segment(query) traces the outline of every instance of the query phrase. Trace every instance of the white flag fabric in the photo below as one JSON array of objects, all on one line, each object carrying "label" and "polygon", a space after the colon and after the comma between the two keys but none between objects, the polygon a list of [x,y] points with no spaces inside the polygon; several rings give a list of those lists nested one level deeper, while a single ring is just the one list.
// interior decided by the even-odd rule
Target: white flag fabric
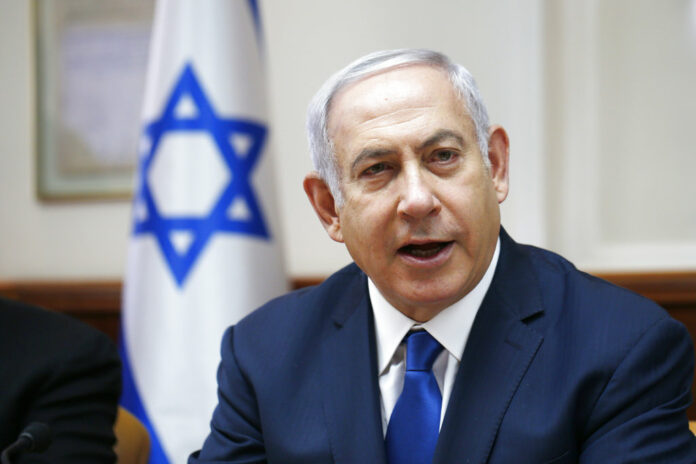
[{"label": "white flag fabric", "polygon": [[216,372],[219,361],[219,346],[224,329],[264,302],[286,290],[286,280],[282,264],[271,159],[269,155],[263,56],[257,4],[252,0],[164,0],[156,6],[143,112],[143,127],[133,209],[133,227],[124,282],[121,350],[124,362],[124,390],[122,404],[142,420],[151,432],[152,443],[151,462],[184,463],[189,454],[202,446],[216,401]]}]

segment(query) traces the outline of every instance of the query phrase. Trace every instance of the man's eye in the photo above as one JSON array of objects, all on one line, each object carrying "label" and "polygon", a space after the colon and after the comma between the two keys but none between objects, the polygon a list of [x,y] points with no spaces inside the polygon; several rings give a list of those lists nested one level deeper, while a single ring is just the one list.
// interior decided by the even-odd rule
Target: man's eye
[{"label": "man's eye", "polygon": [[380,173],[386,169],[386,164],[384,163],[378,163],[368,167],[365,171],[364,169],[363,174],[370,176],[371,175],[375,175]]},{"label": "man's eye", "polygon": [[433,161],[440,162],[445,162],[450,161],[454,158],[455,158],[457,154],[453,151],[449,150],[444,150],[436,152],[433,155]]}]

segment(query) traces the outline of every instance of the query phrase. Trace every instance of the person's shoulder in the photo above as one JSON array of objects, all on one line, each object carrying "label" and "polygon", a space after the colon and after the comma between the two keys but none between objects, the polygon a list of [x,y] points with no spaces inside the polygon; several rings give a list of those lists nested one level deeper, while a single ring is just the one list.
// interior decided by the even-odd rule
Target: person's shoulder
[{"label": "person's shoulder", "polygon": [[66,356],[70,353],[74,352],[93,357],[103,354],[110,357],[118,357],[116,347],[106,334],[70,316],[29,304],[8,299],[0,298],[0,343],[10,344],[13,352],[26,352],[49,357],[60,356]]},{"label": "person's shoulder", "polygon": [[240,356],[244,353],[251,353],[255,356],[265,353],[272,353],[278,350],[290,351],[294,349],[302,350],[309,340],[315,340],[322,335],[331,323],[334,312],[340,303],[351,305],[351,299],[359,298],[367,293],[366,277],[354,263],[333,274],[319,285],[295,290],[268,302],[241,320],[235,325],[227,329],[226,335],[223,339],[223,347],[229,347],[227,340],[234,333],[234,346]]},{"label": "person's shoulder", "polygon": [[115,346],[105,334],[69,316],[23,303],[2,299],[0,305],[0,377],[7,379],[2,393],[5,404],[0,406],[0,414],[7,418],[5,426],[6,437],[16,436],[25,424],[34,421],[46,423],[52,429],[53,442],[45,455],[50,462],[64,462],[79,455],[92,462],[107,462],[113,459],[113,425],[121,387],[121,363]]},{"label": "person's shoulder", "polygon": [[582,310],[585,317],[591,316],[600,320],[608,318],[622,319],[629,316],[633,321],[649,325],[669,317],[668,313],[655,302],[639,294],[584,271],[577,269],[574,264],[562,256],[552,251],[528,245],[519,245],[520,249],[528,256],[533,265],[540,284],[554,300],[551,305],[561,306],[567,310],[573,308]]}]

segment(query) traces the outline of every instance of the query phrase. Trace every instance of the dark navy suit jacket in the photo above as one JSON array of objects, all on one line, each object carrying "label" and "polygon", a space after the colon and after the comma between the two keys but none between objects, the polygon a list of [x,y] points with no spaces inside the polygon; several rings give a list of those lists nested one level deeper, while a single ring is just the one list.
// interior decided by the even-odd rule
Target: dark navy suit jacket
[{"label": "dark navy suit jacket", "polygon": [[43,422],[51,428],[52,442],[42,454],[26,452],[11,459],[14,464],[108,464],[117,461],[113,449],[115,441],[113,429],[121,388],[121,365],[116,347],[103,333],[67,316],[21,303],[0,298],[0,451],[14,442],[25,427],[32,422]]},{"label": "dark navy suit jacket", "polygon": [[[576,270],[569,262],[551,252],[516,244],[501,230],[501,252],[494,278],[475,320],[462,359],[443,422],[433,462],[442,463],[696,463],[696,442],[687,425],[686,409],[691,401],[690,389],[694,365],[692,343],[684,327],[647,299]],[[222,342],[222,360],[218,374],[219,402],[212,419],[212,430],[201,451],[191,456],[189,463],[385,463],[373,322],[365,275],[356,265],[349,265],[317,287],[301,290],[271,301],[227,331]]]}]

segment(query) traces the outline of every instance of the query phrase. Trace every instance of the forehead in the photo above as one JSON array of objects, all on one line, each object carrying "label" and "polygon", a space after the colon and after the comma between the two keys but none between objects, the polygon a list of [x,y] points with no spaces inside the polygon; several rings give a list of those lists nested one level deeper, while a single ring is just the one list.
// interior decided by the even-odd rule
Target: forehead
[{"label": "forehead", "polygon": [[335,142],[346,141],[345,137],[353,137],[355,131],[393,127],[410,122],[415,117],[426,115],[436,115],[451,122],[456,122],[469,126],[470,118],[461,99],[444,71],[430,65],[412,65],[381,72],[348,85],[335,94],[332,100],[327,123],[329,136]]}]

